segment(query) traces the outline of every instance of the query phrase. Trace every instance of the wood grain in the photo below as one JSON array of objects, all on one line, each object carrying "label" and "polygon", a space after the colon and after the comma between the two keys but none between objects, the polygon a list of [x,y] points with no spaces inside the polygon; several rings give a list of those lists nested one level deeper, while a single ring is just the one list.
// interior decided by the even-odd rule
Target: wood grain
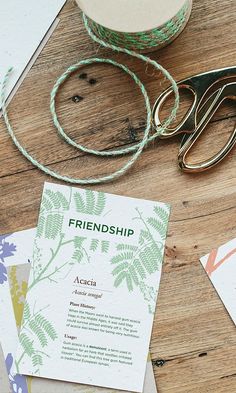
[{"label": "wood grain", "polygon": [[[177,167],[178,140],[156,141],[147,148],[138,162],[127,174],[115,182],[94,187],[98,190],[129,196],[168,202],[173,206],[167,242],[164,269],[151,343],[151,350],[159,393],[234,393],[236,389],[236,333],[235,328],[199,263],[199,258],[213,248],[236,236],[236,156],[234,150],[220,166],[206,173],[197,175],[187,175],[180,172]],[[124,163],[127,157],[115,159],[100,159],[86,155],[68,146],[59,138],[52,124],[49,111],[49,95],[55,81],[68,66],[83,58],[94,56],[108,56],[126,64],[137,73],[148,89],[152,103],[158,95],[168,84],[163,77],[137,60],[99,48],[90,40],[82,24],[78,8],[73,1],[68,0],[60,15],[60,24],[28,75],[9,107],[9,114],[19,140],[40,161],[63,173],[80,177],[104,174],[116,169]],[[65,84],[58,97],[57,104],[59,117],[68,134],[78,142],[97,149],[111,148],[128,145],[140,139],[145,121],[145,113],[142,97],[136,86],[121,71],[109,66],[102,65],[88,67],[74,74]],[[177,80],[211,69],[235,65],[236,27],[235,21],[236,5],[235,0],[199,0],[194,2],[193,13],[187,28],[173,44],[151,55],[170,71]],[[0,141],[2,153],[0,159],[0,233],[29,228],[36,225],[43,182],[50,179],[31,166],[12,145],[1,119],[0,126]],[[220,148],[232,130],[236,116],[235,106],[231,103],[218,112],[206,134],[193,153],[191,159],[201,159]],[[88,74],[86,79],[80,79],[81,72]]]}]

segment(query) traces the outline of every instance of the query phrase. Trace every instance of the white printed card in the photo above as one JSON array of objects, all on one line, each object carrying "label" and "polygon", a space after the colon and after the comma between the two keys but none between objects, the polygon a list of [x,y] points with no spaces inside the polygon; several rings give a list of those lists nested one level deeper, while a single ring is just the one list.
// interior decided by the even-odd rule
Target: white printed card
[{"label": "white printed card", "polygon": [[16,369],[18,373],[52,379],[129,391],[143,392],[146,364],[160,278],[169,213],[169,206],[161,203],[124,197],[60,185],[45,183],[35,241],[32,264],[16,361]]},{"label": "white printed card", "polygon": [[[30,377],[26,377],[15,373],[14,366],[15,355],[18,342],[18,331],[21,325],[24,305],[27,289],[29,274],[33,251],[33,244],[36,232],[35,228],[4,235],[0,235],[0,303],[1,307],[0,326],[0,381],[1,393],[51,393],[55,391],[66,393],[71,393],[75,391],[83,393],[118,393],[117,390],[104,389],[88,386],[75,384],[59,381]],[[147,364],[144,387],[144,393],[156,393],[156,386],[150,356],[149,356]]]}]

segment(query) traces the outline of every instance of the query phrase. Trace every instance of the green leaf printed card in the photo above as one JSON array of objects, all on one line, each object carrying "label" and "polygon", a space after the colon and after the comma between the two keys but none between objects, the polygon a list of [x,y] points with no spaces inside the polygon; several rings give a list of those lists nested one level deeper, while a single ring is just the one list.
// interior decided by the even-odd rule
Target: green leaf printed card
[{"label": "green leaf printed card", "polygon": [[169,214],[169,206],[162,203],[119,196],[53,184],[45,183],[42,199],[34,247],[29,283],[16,359],[16,372],[26,375],[142,393],[143,389],[150,338],[160,279]]},{"label": "green leaf printed card", "polygon": [[[88,385],[46,379],[29,376],[27,377],[15,374],[14,365],[15,354],[18,342],[18,330],[20,329],[23,313],[25,298],[27,290],[29,275],[33,251],[33,246],[36,230],[37,229],[33,228],[9,234],[0,235],[0,307],[1,311],[0,316],[0,383],[1,393],[50,393],[54,392],[73,393],[110,393],[118,393],[121,391],[107,388],[101,388]],[[150,355],[148,358],[143,393],[157,393]],[[34,332],[34,325],[29,323],[29,331]],[[33,355],[37,355],[36,351]]]}]

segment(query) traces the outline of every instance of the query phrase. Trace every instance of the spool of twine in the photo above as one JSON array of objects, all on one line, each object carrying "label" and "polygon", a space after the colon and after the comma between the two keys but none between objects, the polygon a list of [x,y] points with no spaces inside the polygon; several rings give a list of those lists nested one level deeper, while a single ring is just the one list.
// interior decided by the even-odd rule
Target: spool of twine
[{"label": "spool of twine", "polygon": [[76,1],[87,17],[89,27],[98,38],[112,45],[121,47],[129,50],[145,52],[159,49],[171,43],[184,29],[190,17],[192,6],[192,0],[97,0],[78,0]]}]

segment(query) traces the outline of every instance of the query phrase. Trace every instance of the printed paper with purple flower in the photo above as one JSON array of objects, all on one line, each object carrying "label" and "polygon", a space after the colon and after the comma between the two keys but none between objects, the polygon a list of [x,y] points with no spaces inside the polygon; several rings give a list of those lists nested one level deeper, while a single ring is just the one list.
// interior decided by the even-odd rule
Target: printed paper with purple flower
[{"label": "printed paper with purple flower", "polygon": [[11,235],[0,235],[0,284],[3,284],[6,280],[7,282],[7,272],[6,268],[5,263],[6,258],[13,256],[16,251],[16,247],[14,244],[7,241],[6,238],[10,236]]},{"label": "printed paper with purple flower", "polygon": [[5,235],[0,235],[0,261],[6,268],[9,266],[14,266],[21,265],[28,262],[31,257],[32,253],[32,247],[35,235],[35,229],[29,229]]},{"label": "printed paper with purple flower", "polygon": [[20,375],[16,375],[14,371],[13,361],[13,357],[15,354],[16,349],[18,340],[18,334],[15,321],[13,308],[11,298],[8,280],[0,285],[0,300],[1,308],[0,331],[0,339],[5,360],[6,364],[7,371],[9,378],[9,382],[13,393],[28,393],[26,382],[26,378]]},{"label": "printed paper with purple flower", "polygon": [[9,377],[9,383],[13,393],[28,393],[26,377],[15,374],[14,359],[18,341],[18,335],[11,294],[9,283],[8,272],[7,273],[8,268],[12,269],[12,266],[18,267],[16,266],[29,264],[32,253],[33,241],[35,234],[35,229],[28,230],[6,235],[0,235],[0,305],[1,309],[0,328],[0,340],[5,360],[7,372]]}]

